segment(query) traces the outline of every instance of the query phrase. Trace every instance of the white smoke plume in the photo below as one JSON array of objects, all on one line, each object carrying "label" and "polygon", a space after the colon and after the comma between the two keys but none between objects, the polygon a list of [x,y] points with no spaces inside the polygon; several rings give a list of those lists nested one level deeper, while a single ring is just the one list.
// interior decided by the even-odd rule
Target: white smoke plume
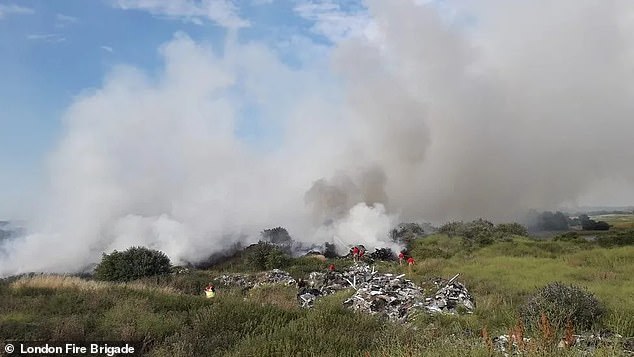
[{"label": "white smoke plume", "polygon": [[[404,0],[386,1],[372,0],[367,3],[373,36],[342,39],[330,52],[330,64],[314,61],[297,70],[288,66],[266,44],[229,41],[222,52],[179,33],[159,50],[166,66],[156,77],[126,66],[109,73],[100,89],[79,96],[63,117],[67,131],[51,161],[51,188],[45,209],[29,230],[36,233],[2,246],[6,256],[0,259],[0,275],[36,270],[73,271],[98,260],[101,253],[138,244],[164,250],[174,262],[194,261],[231,245],[242,236],[254,241],[261,229],[282,225],[300,241],[339,240],[344,244],[365,243],[367,247],[383,244],[390,227],[400,220],[429,220],[433,222],[481,217],[504,220],[516,218],[523,210],[573,204],[604,182],[621,182],[632,199],[634,175],[632,142],[634,138],[634,3],[628,0],[508,1],[504,0],[444,1],[453,14],[441,13],[433,4]],[[239,114],[248,103],[254,103],[266,114],[264,126],[275,132],[273,149],[262,149],[236,134]]]}]

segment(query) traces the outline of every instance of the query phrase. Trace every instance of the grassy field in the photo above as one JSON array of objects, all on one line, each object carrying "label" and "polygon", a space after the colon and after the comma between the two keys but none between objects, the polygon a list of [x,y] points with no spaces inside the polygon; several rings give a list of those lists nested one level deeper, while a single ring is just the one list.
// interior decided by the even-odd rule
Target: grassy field
[{"label": "grassy field", "polygon": [[591,219],[598,221],[604,221],[611,225],[614,229],[634,229],[634,214],[607,214],[605,215],[592,216]]},{"label": "grassy field", "polygon": [[[252,356],[489,356],[490,352],[480,335],[484,327],[491,337],[506,333],[519,321],[518,309],[535,289],[555,280],[586,287],[606,306],[608,313],[596,327],[634,338],[634,246],[608,248],[577,241],[539,241],[518,237],[481,248],[465,249],[460,238],[437,235],[416,240],[410,250],[418,262],[411,273],[396,264],[378,263],[379,270],[407,273],[412,280],[427,287],[433,277],[449,278],[457,273],[475,297],[477,306],[474,314],[458,316],[430,316],[420,313],[409,326],[396,325],[377,318],[346,311],[340,303],[353,292],[345,291],[318,301],[316,308],[309,310],[298,309],[296,302],[296,289],[289,287],[266,287],[245,291],[220,289],[217,298],[208,300],[201,296],[202,287],[221,271],[198,271],[122,284],[99,282],[70,277],[38,276],[3,281],[0,285],[0,339],[84,340],[89,339],[143,341],[151,356],[200,356],[205,355]],[[298,259],[288,269],[296,278],[316,269],[325,269],[327,263],[309,259]],[[540,348],[525,354],[534,356],[575,355],[574,350]],[[619,347],[605,347],[594,351],[597,356],[624,355]],[[240,271],[240,264],[226,264],[222,270]],[[334,261],[339,267],[350,262]]]}]

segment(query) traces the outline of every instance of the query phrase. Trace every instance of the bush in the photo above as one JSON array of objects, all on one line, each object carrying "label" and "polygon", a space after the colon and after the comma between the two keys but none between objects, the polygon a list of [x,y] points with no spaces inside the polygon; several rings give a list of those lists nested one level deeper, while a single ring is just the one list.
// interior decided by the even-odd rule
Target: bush
[{"label": "bush", "polygon": [[464,232],[466,228],[466,224],[464,222],[460,221],[452,221],[454,222],[450,222],[443,225],[438,229],[438,233],[445,234],[451,237],[456,236],[462,235]]},{"label": "bush", "polygon": [[272,244],[285,253],[290,255],[292,250],[293,241],[290,235],[286,229],[282,227],[277,227],[270,229],[266,229],[260,233],[262,240]]},{"label": "bush", "polygon": [[578,242],[587,242],[576,232],[568,232],[557,235],[552,239],[555,241]]},{"label": "bush", "polygon": [[528,231],[526,227],[518,223],[506,223],[497,225],[496,229],[496,233],[501,236],[509,236],[513,235],[524,236],[528,236]]},{"label": "bush", "polygon": [[612,247],[619,246],[634,245],[634,230],[623,232],[619,232],[613,235],[599,237],[597,240],[598,245],[602,247]]},{"label": "bush", "polygon": [[391,239],[395,242],[401,244],[407,245],[411,243],[415,239],[425,234],[424,230],[420,224],[414,223],[401,223],[397,228],[393,229],[390,233]]},{"label": "bush", "polygon": [[605,314],[605,310],[602,304],[589,292],[573,285],[568,286],[558,282],[554,282],[545,286],[529,297],[528,301],[521,307],[520,313],[525,322],[526,326],[537,329],[542,313],[546,315],[550,323],[557,330],[563,330],[570,319],[576,331],[585,331],[591,329],[594,325],[599,323],[601,317]]},{"label": "bush", "polygon": [[277,247],[270,243],[262,241],[250,246],[245,250],[245,263],[251,268],[257,270],[268,270],[278,268],[282,268],[288,265],[290,261],[290,257]]},{"label": "bush", "polygon": [[142,247],[133,247],[123,252],[115,251],[110,254],[103,254],[102,260],[97,266],[95,270],[95,277],[100,280],[113,281],[129,281],[145,277],[169,273],[171,270],[171,264],[169,258],[162,252]]}]

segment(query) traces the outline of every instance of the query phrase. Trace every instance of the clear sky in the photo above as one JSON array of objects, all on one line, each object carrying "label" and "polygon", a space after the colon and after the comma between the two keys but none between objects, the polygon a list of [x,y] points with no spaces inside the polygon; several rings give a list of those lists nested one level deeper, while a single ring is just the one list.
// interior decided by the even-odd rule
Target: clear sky
[{"label": "clear sky", "polygon": [[[0,0],[0,217],[22,216],[24,211],[32,209],[45,185],[48,155],[55,147],[62,134],[62,115],[77,95],[101,86],[105,74],[118,64],[132,65],[151,73],[162,65],[158,47],[168,41],[178,32],[184,32],[194,40],[209,42],[221,49],[228,32],[237,32],[237,41],[246,42],[256,40],[270,44],[289,65],[301,66],[306,54],[294,46],[310,47],[311,56],[319,53],[322,46],[327,47],[362,23],[364,10],[358,2],[346,1],[344,7],[328,1],[248,0],[238,2],[185,0],[164,1],[146,0],[66,0],[62,1],[34,0],[14,1]],[[256,114],[245,109],[243,124],[237,129],[239,135],[259,140],[267,133],[253,118]]]}]

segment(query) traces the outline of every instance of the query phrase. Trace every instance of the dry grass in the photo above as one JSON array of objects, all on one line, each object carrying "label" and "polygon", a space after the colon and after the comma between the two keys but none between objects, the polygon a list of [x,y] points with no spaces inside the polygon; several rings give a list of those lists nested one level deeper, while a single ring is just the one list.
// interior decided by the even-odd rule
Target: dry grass
[{"label": "dry grass", "polygon": [[82,291],[99,291],[114,288],[125,288],[138,291],[159,292],[169,294],[180,294],[178,291],[170,287],[164,287],[149,286],[138,282],[126,283],[113,283],[88,280],[77,277],[58,275],[40,275],[31,277],[24,277],[17,280],[10,284],[11,289],[39,288],[42,289],[76,289]]}]

